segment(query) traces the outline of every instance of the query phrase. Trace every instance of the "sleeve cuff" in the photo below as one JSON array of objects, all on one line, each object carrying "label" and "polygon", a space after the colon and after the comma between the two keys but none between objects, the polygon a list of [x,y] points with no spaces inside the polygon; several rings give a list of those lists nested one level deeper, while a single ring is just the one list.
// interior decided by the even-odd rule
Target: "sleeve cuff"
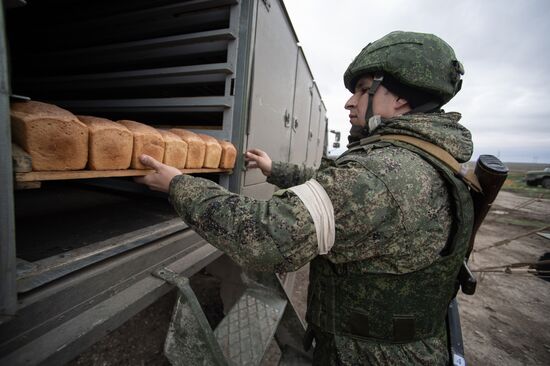
[{"label": "sleeve cuff", "polygon": [[192,177],[184,174],[180,174],[182,175],[177,175],[171,179],[169,186],[168,197],[168,199],[169,203],[173,205],[175,197],[176,186],[185,185],[188,178],[192,179]]},{"label": "sleeve cuff", "polygon": [[285,174],[285,173],[288,168],[289,163],[287,163],[276,161],[278,162],[272,162],[272,166],[271,175],[265,180],[269,183],[279,186],[280,178],[286,175]]}]

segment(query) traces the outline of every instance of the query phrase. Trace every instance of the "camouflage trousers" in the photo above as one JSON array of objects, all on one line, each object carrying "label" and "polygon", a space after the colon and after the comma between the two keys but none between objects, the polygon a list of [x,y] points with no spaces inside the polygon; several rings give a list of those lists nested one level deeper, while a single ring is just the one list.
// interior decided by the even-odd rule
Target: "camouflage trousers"
[{"label": "camouflage trousers", "polygon": [[422,341],[402,344],[382,344],[371,341],[365,341],[343,336],[339,336],[324,332],[316,331],[314,333],[316,345],[314,350],[313,365],[318,366],[337,366],[380,365],[448,365],[449,361],[449,357],[447,351],[445,336],[440,337],[436,343],[444,343],[437,347],[433,347],[433,339],[429,342]]}]

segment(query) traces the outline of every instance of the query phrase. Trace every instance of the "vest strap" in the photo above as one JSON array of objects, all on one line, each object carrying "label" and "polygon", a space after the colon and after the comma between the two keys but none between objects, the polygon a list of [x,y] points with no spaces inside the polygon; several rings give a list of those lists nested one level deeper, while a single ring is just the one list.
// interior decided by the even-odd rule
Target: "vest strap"
[{"label": "vest strap", "polygon": [[374,135],[361,140],[360,145],[367,145],[379,141],[388,141],[386,142],[397,141],[404,142],[420,149],[433,156],[442,162],[467,184],[472,189],[477,192],[482,192],[482,189],[478,179],[472,169],[468,169],[466,165],[459,163],[453,156],[443,149],[436,145],[418,138],[406,135],[396,135]]}]

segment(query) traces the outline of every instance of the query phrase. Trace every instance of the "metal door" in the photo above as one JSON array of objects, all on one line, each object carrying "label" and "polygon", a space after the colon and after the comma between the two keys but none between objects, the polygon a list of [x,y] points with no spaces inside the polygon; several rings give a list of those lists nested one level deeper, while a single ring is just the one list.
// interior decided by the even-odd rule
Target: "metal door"
[{"label": "metal door", "polygon": [[317,150],[315,166],[318,167],[323,156],[325,155],[327,146],[328,139],[327,135],[328,119],[326,116],[326,108],[323,102],[321,100],[320,111],[320,115],[319,130],[317,139],[318,143],[318,148]]},{"label": "metal door", "polygon": [[[259,148],[267,152],[274,161],[288,161],[291,129],[292,108],[296,69],[296,61],[298,50],[297,41],[287,17],[279,1],[267,2],[257,1],[257,21],[253,55],[252,88],[251,94],[247,148]],[[265,178],[258,169],[245,172],[245,186],[264,182]]]},{"label": "metal door", "polygon": [[319,166],[317,157],[319,149],[322,149],[322,144],[319,138],[320,129],[321,121],[321,98],[319,92],[315,83],[312,92],[312,98],[310,120],[309,130],[308,137],[308,144],[307,159],[306,164],[309,166]]},{"label": "metal door", "polygon": [[289,162],[299,164],[306,163],[308,147],[308,136],[310,125],[310,115],[312,104],[312,99],[313,83],[312,76],[301,47],[297,56],[296,79],[294,94],[293,111],[291,126],[291,140],[289,158]]},{"label": "metal door", "polygon": [[0,187],[2,187],[0,194],[0,311],[0,324],[14,314],[17,308],[16,287],[16,267],[14,217],[13,188],[13,179],[10,136],[9,97],[8,67],[7,58],[6,40],[4,34],[4,23],[3,8],[0,8]]}]

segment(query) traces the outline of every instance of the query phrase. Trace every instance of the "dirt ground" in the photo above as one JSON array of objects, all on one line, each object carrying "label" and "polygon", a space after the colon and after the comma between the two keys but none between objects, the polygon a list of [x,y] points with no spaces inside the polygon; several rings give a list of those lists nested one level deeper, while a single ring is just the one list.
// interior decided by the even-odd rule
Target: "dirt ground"
[{"label": "dirt ground", "polygon": [[[548,365],[550,357],[550,283],[531,274],[484,273],[477,273],[478,287],[474,296],[459,294],[459,303],[466,357],[470,365]],[[550,240],[543,238],[535,233],[512,241],[507,244],[489,248],[496,243],[550,225],[550,200],[546,199],[535,200],[507,192],[501,192],[497,198],[490,213],[481,228],[476,239],[474,255],[470,260],[472,270],[521,262],[535,262],[545,253],[550,251]]]},{"label": "dirt ground", "polygon": [[[550,357],[550,283],[532,274],[522,273],[516,274],[477,272],[478,286],[475,296],[459,295],[459,305],[467,365],[548,365]],[[529,198],[506,192],[501,192],[477,236],[474,254],[470,262],[473,271],[520,262],[535,262],[545,253],[550,251],[550,241],[534,233],[495,247],[491,246],[504,240],[534,231],[550,224],[550,200]],[[169,365],[162,353],[162,347],[175,297],[174,293],[170,293],[128,321],[74,360],[69,365],[107,366],[112,365]],[[204,304],[210,304],[206,312],[213,327],[219,320],[220,300],[217,291],[219,282],[204,272],[195,277],[195,291]],[[293,294],[293,298],[301,315],[305,315],[307,291],[308,265],[298,272]],[[280,354],[277,345],[273,342],[263,363],[264,366],[276,365]]]}]

